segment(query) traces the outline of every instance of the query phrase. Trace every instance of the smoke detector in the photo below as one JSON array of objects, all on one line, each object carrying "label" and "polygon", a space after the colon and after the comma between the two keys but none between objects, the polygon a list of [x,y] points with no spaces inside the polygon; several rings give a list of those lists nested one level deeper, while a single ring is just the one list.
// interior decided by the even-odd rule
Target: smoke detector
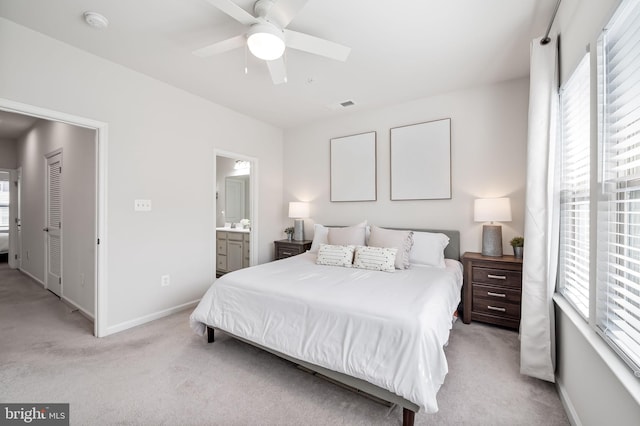
[{"label": "smoke detector", "polygon": [[108,27],[109,22],[107,18],[101,14],[96,12],[87,11],[83,14],[85,22],[90,26],[97,29],[104,29]]}]

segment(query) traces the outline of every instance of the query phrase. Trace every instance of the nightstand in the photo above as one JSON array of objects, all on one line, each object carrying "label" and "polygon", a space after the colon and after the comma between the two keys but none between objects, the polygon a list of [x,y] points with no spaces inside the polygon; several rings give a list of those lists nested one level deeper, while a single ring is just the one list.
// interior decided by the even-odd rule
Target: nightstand
[{"label": "nightstand", "polygon": [[474,320],[516,329],[519,329],[521,307],[522,271],[522,260],[513,256],[491,257],[484,256],[480,253],[468,252],[461,257],[464,268],[463,305],[463,321],[467,324]]},{"label": "nightstand", "polygon": [[287,240],[282,240],[274,241],[275,247],[275,256],[276,260],[282,259],[300,254],[310,249],[312,242],[311,240],[306,240],[298,241],[285,239]]}]

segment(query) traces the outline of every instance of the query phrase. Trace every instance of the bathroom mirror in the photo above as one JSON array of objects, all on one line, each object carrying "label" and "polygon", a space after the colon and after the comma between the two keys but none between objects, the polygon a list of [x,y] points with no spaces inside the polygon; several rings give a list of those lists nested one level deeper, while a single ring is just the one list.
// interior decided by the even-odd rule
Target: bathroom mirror
[{"label": "bathroom mirror", "polygon": [[238,223],[243,219],[250,218],[250,203],[249,196],[250,192],[249,187],[250,184],[249,175],[245,175],[243,176],[229,176],[225,178],[225,216],[226,222],[234,223]]}]

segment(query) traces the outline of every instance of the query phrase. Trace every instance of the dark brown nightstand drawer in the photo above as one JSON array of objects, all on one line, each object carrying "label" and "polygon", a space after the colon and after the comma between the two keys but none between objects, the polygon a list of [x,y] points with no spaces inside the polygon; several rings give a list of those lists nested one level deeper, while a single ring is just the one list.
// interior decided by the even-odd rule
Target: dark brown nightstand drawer
[{"label": "dark brown nightstand drawer", "polygon": [[520,318],[520,303],[506,303],[501,301],[497,301],[493,299],[475,298],[473,300],[473,313],[477,313],[488,314],[499,317],[504,317],[516,319]]},{"label": "dark brown nightstand drawer", "polygon": [[493,286],[488,286],[477,284],[473,284],[473,299],[475,300],[479,298],[505,303],[513,303],[520,304],[521,300],[521,291],[519,290],[508,288],[501,288]]},{"label": "dark brown nightstand drawer", "polygon": [[296,247],[284,246],[279,246],[276,254],[279,259],[285,258],[293,256],[300,254],[300,250]]},{"label": "dark brown nightstand drawer", "polygon": [[473,282],[492,284],[492,285],[510,287],[520,289],[521,285],[521,272],[517,271],[481,267],[473,266],[472,278]]},{"label": "dark brown nightstand drawer", "polygon": [[294,256],[305,252],[310,249],[311,245],[311,240],[298,241],[280,240],[274,242],[275,246],[275,256],[277,260]]}]

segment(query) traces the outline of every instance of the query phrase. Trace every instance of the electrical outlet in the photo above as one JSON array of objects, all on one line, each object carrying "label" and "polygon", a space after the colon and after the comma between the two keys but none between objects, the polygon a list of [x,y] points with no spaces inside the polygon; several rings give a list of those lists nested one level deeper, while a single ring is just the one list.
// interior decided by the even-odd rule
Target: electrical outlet
[{"label": "electrical outlet", "polygon": [[29,250],[26,250],[26,260],[29,260],[30,259],[30,255]]},{"label": "electrical outlet", "polygon": [[134,200],[134,211],[151,211],[151,200],[145,199],[138,199]]},{"label": "electrical outlet", "polygon": [[164,287],[169,286],[170,284],[170,275],[164,275],[162,276],[161,277],[161,286]]},{"label": "electrical outlet", "polygon": [[84,273],[80,273],[80,286],[83,287],[85,286],[85,275]]}]

